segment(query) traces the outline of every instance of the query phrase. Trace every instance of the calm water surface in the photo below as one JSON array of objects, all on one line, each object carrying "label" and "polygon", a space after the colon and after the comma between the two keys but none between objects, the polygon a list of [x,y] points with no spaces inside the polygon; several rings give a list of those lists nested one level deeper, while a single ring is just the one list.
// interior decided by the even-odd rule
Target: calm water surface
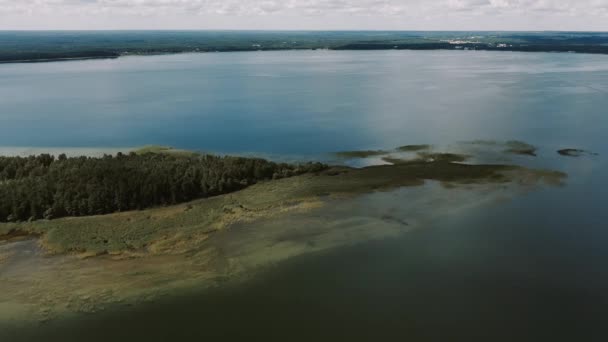
[{"label": "calm water surface", "polygon": [[603,139],[607,121],[608,95],[608,64],[606,56],[567,54],[536,54],[488,52],[408,51],[352,52],[305,51],[289,52],[190,54],[57,63],[0,65],[0,146],[75,147],[116,147],[162,144],[191,149],[228,152],[249,152],[303,155],[350,149],[395,146],[406,143],[447,143],[470,139],[519,139],[545,145],[584,145],[589,148],[606,149]]},{"label": "calm water surface", "polygon": [[[232,285],[181,300],[154,303],[126,311],[87,316],[77,321],[52,323],[11,335],[12,340],[85,341],[163,341],[240,340],[255,338],[290,340],[362,340],[605,341],[608,337],[608,161],[608,114],[608,57],[594,55],[431,51],[430,52],[288,52],[193,54],[45,64],[0,65],[0,146],[87,147],[161,144],[208,151],[313,157],[336,150],[388,148],[409,143],[448,144],[469,139],[520,139],[540,146],[539,158],[520,157],[516,162],[568,172],[568,186],[529,193],[499,205],[494,204],[429,223],[428,227],[397,238],[296,258],[275,267],[245,285]],[[587,148],[600,156],[577,158],[559,157],[554,150],[567,147]],[[399,206],[380,197],[376,200],[388,209]]]}]

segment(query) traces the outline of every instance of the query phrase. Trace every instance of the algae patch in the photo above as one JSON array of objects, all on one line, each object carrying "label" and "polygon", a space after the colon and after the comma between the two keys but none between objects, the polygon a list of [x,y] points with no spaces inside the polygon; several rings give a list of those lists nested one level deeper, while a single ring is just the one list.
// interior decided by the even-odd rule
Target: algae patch
[{"label": "algae patch", "polygon": [[470,155],[451,153],[438,153],[418,152],[416,158],[412,159],[406,159],[391,157],[386,157],[382,158],[382,160],[391,164],[396,165],[410,164],[433,163],[451,163],[464,162],[470,158]]},{"label": "algae patch", "polygon": [[6,252],[1,252],[0,250],[0,265],[1,265],[7,262],[7,260],[14,254]]},{"label": "algae patch", "polygon": [[497,146],[503,144],[499,142],[494,140],[487,140],[479,139],[477,140],[467,141],[463,142],[463,143],[471,145],[486,146]]},{"label": "algae patch", "polygon": [[401,146],[397,148],[398,151],[407,152],[416,152],[420,151],[429,150],[431,147],[431,145],[426,144],[423,144],[419,145],[407,145]]},{"label": "algae patch", "polygon": [[357,150],[353,151],[347,151],[335,152],[334,155],[341,158],[365,158],[384,155],[388,154],[389,152],[381,150]]},{"label": "algae patch", "polygon": [[470,146],[480,148],[494,152],[498,152],[499,151],[505,154],[509,154],[536,157],[537,155],[538,148],[535,146],[525,142],[516,140],[505,141],[487,140],[474,140],[472,141],[465,141],[460,143],[466,146]]},{"label": "algae patch", "polygon": [[563,156],[572,157],[579,157],[587,155],[598,155],[595,153],[591,152],[581,149],[575,149],[569,148],[567,149],[562,149],[557,151],[557,153]]},{"label": "algae patch", "polygon": [[524,142],[518,141],[509,141],[506,143],[507,149],[503,152],[513,154],[533,156],[537,156],[536,151],[537,153],[537,148],[534,146]]}]

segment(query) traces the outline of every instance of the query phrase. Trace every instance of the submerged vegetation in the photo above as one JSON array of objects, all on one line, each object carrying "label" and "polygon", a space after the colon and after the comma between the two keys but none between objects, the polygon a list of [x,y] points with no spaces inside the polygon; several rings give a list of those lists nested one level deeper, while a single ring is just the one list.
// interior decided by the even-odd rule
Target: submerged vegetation
[{"label": "submerged vegetation", "polygon": [[432,147],[431,146],[426,144],[422,144],[420,145],[409,145],[401,146],[397,148],[398,151],[407,152],[416,152],[430,149]]},{"label": "submerged vegetation", "polygon": [[[357,168],[311,164],[296,166],[257,159],[195,155],[163,147],[149,147],[127,155],[108,156],[101,158],[56,158],[46,155],[24,158],[0,158],[1,196],[15,196],[0,204],[5,211],[17,206],[26,217],[33,208],[44,209],[47,202],[71,216],[88,216],[0,223],[0,263],[10,268],[22,264],[21,271],[2,277],[0,296],[0,312],[25,320],[44,321],[75,312],[96,312],[113,305],[127,305],[164,296],[173,291],[210,286],[226,279],[247,275],[250,270],[295,256],[397,235],[421,226],[416,213],[427,207],[434,218],[454,210],[510,195],[539,184],[560,185],[567,176],[560,172],[525,168],[516,165],[462,164],[470,156],[462,154],[419,151],[413,159],[392,159],[391,164]],[[364,194],[424,185],[427,180],[437,181],[428,198],[398,201],[408,208],[405,215],[397,215],[391,210],[378,212],[373,208],[358,210],[357,205],[367,208],[369,203]],[[87,215],[91,204],[110,210],[151,205],[155,208],[111,213],[107,215]],[[188,198],[209,196],[184,203],[164,206]],[[442,210],[439,204],[445,198],[451,210]],[[37,241],[13,242],[37,236]],[[469,191],[479,191],[479,196],[470,196]],[[66,208],[82,209],[71,214]],[[30,247],[31,253],[17,252]]]},{"label": "submerged vegetation", "polygon": [[[54,159],[49,156],[2,160],[20,162],[20,176],[15,175],[0,188],[6,190],[12,186],[25,189],[38,177],[42,184],[55,191],[57,201],[49,204],[65,215],[75,216],[86,215],[91,208],[100,208],[108,212],[184,202],[188,198],[200,198],[241,189],[260,180],[274,178],[278,180],[259,183],[241,191],[175,206],[101,216],[0,224],[0,234],[35,234],[43,236],[42,240],[47,249],[57,253],[73,252],[98,254],[131,252],[144,253],[161,253],[178,250],[189,244],[204,241],[210,234],[236,223],[271,217],[287,211],[314,208],[330,198],[362,194],[380,190],[389,190],[405,186],[420,186],[427,180],[436,180],[449,187],[461,184],[505,184],[509,183],[534,184],[542,182],[554,185],[561,184],[567,175],[559,172],[529,169],[512,165],[476,165],[460,163],[469,156],[450,153],[431,153],[419,152],[417,158],[408,160],[390,159],[391,164],[357,168],[342,166],[326,167],[320,164],[309,164],[298,166],[271,163],[263,160],[213,156],[179,157],[164,154],[122,155],[98,159],[92,158]],[[10,203],[19,204],[19,199],[24,201],[23,217],[31,214],[31,203],[42,203],[34,200],[34,192],[27,192],[31,196],[14,198]],[[76,212],[67,212],[67,208],[76,208]],[[57,181],[60,174],[64,181]],[[39,206],[40,213],[46,207]]]},{"label": "submerged vegetation", "polygon": [[296,165],[274,163],[262,159],[200,155],[164,149],[164,153],[151,153],[152,148],[137,153],[109,155],[100,158],[82,157],[67,158],[64,154],[56,157],[46,154],[28,157],[0,157],[0,222],[11,222],[42,219],[50,219],[67,216],[87,216],[176,204],[235,191],[264,180],[282,178],[322,170],[326,167],[319,163]]},{"label": "submerged vegetation", "polygon": [[387,151],[379,150],[362,150],[358,151],[345,151],[337,152],[334,154],[338,157],[343,158],[365,158],[384,155],[388,154],[388,152]]},{"label": "submerged vegetation", "polygon": [[508,141],[506,144],[507,148],[505,151],[505,153],[517,154],[521,155],[536,156],[537,147],[536,149],[536,147],[521,141]]},{"label": "submerged vegetation", "polygon": [[[355,150],[351,151],[343,151],[334,153],[334,155],[340,158],[354,159],[355,158],[365,158],[381,156],[389,155],[392,151],[380,150]],[[398,147],[393,151],[402,152],[414,152],[423,153],[423,151],[431,149],[431,145],[423,144],[419,145],[407,145]]]},{"label": "submerged vegetation", "polygon": [[162,154],[166,154],[176,156],[196,157],[199,153],[192,151],[188,150],[176,149],[172,147],[168,146],[148,145],[150,146],[145,146],[135,150],[133,152],[139,155],[144,155],[150,153]]},{"label": "submerged vegetation", "polygon": [[[436,153],[418,152],[416,159],[405,159],[390,157],[386,157],[382,158],[382,160],[391,164],[396,165],[402,165],[406,164],[413,165],[419,164],[438,163],[458,163],[466,161],[469,157],[468,155],[451,153]],[[478,167],[481,165],[476,165],[474,166]]]},{"label": "submerged vegetation", "polygon": [[568,148],[569,149],[562,149],[557,151],[557,153],[563,156],[574,157],[580,157],[586,155],[596,155],[596,154],[585,150]]}]

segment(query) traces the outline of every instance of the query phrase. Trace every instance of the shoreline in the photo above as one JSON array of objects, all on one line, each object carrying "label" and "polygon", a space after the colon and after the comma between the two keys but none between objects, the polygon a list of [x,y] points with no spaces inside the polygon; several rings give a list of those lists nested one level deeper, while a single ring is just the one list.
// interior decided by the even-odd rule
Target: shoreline
[{"label": "shoreline", "polygon": [[88,60],[111,59],[117,59],[122,56],[93,56],[91,57],[67,57],[49,58],[33,59],[11,60],[0,60],[0,64],[26,64],[35,63],[56,62],[79,61]]},{"label": "shoreline", "polygon": [[316,51],[320,50],[329,51],[460,51],[465,52],[476,51],[499,52],[541,53],[585,54],[594,55],[608,55],[608,46],[600,46],[599,51],[580,51],[580,46],[566,46],[562,49],[556,48],[511,48],[505,48],[483,47],[457,48],[454,46],[436,47],[378,46],[372,44],[359,47],[351,47],[347,46],[328,48],[323,47],[313,48],[244,49],[213,50],[205,51],[188,50],[173,52],[157,52],[147,53],[129,52],[116,55],[85,57],[67,57],[13,60],[6,60],[0,59],[0,64],[24,64],[81,61],[91,60],[118,59],[125,57],[140,56],[138,57],[189,54],[230,53],[237,52],[241,53],[254,52],[306,51]]},{"label": "shoreline", "polygon": [[[243,284],[279,264],[293,258],[328,252],[344,247],[397,238],[415,230],[431,227],[435,220],[445,220],[483,205],[492,205],[520,195],[519,185],[508,186],[497,184],[482,184],[447,188],[436,181],[421,186],[407,187],[390,191],[324,199],[322,203],[304,206],[295,204],[276,210],[274,214],[243,220],[228,220],[229,226],[201,235],[185,232],[175,220],[175,236],[161,239],[153,253],[135,251],[117,254],[50,254],[40,247],[44,238],[13,242],[22,246],[33,246],[40,252],[10,255],[3,263],[8,267],[2,277],[0,296],[0,317],[14,317],[8,320],[0,320],[0,326],[4,324],[18,327],[64,321],[129,309],[160,300],[169,300],[192,292],[198,292],[229,284]],[[387,203],[393,203],[396,195],[401,199],[398,212],[376,212]],[[164,217],[176,208],[150,210]],[[87,223],[87,218],[72,221]],[[357,208],[357,214],[351,214],[353,208]],[[2,243],[0,249],[12,243]],[[97,217],[106,220],[112,217]]]},{"label": "shoreline", "polygon": [[[432,222],[460,214],[481,206],[512,199],[536,189],[560,186],[568,176],[564,173],[513,165],[463,164],[470,156],[438,152],[429,145],[410,145],[386,152],[392,164],[355,168],[335,166],[316,174],[311,173],[280,179],[265,181],[235,192],[170,206],[92,216],[74,217],[0,224],[0,236],[10,237],[0,243],[0,265],[4,268],[0,278],[0,324],[38,324],[52,320],[102,312],[114,307],[129,307],[193,289],[201,289],[221,285],[227,280],[247,280],[266,268],[291,258],[403,235],[408,232],[432,226]],[[369,151],[346,151],[338,154],[368,157]],[[151,149],[163,154],[163,148]],[[26,235],[40,237],[28,240]]]}]

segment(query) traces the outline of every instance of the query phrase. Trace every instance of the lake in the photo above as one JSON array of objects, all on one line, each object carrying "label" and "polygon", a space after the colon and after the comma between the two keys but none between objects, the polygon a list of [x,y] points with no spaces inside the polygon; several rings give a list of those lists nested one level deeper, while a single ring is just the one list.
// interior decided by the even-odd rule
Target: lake
[{"label": "lake", "polygon": [[[538,157],[513,156],[517,164],[561,170],[569,174],[568,185],[527,192],[508,201],[479,205],[473,209],[447,215],[436,215],[428,209],[426,227],[400,236],[293,258],[269,268],[245,284],[232,284],[178,300],[161,300],[128,310],[81,317],[72,321],[49,323],[32,330],[14,332],[10,340],[87,341],[128,340],[132,341],[199,340],[209,337],[225,340],[264,339],[299,340],[438,340],[602,341],[608,336],[608,210],[608,144],[605,137],[608,130],[608,58],[600,55],[455,51],[376,51],[346,52],[324,51],[189,54],[51,63],[0,65],[0,146],[19,149],[114,148],[154,144],[221,153],[253,154],[281,159],[332,159],[329,153],[343,150],[392,148],[406,144],[428,143],[444,147],[470,140],[521,140],[539,146]],[[422,195],[415,190],[371,195],[352,207],[353,215],[377,208],[399,211],[408,201]],[[556,154],[559,148],[584,148],[599,155],[570,158]]]},{"label": "lake", "polygon": [[153,144],[200,150],[233,153],[251,152],[269,154],[307,155],[344,150],[393,147],[407,143],[446,143],[474,139],[518,139],[539,145],[566,146],[582,145],[590,149],[606,149],[603,134],[607,122],[608,94],[606,57],[601,55],[492,52],[404,51],[342,52],[326,51],[289,51],[283,52],[189,54],[35,64],[0,64],[0,146],[69,147],[120,147]]}]

